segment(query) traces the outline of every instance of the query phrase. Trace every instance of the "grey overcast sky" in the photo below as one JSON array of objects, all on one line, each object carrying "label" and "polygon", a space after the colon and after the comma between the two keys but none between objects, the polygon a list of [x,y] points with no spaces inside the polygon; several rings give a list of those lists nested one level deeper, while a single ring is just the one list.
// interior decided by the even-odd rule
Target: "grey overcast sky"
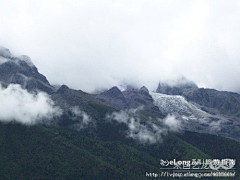
[{"label": "grey overcast sky", "polygon": [[0,0],[0,45],[6,47],[15,55],[27,54],[42,74],[46,75],[51,84],[65,84],[73,88],[91,92],[96,89],[107,88],[117,85],[130,83],[139,86],[145,85],[152,90],[156,88],[159,81],[173,79],[181,75],[196,82],[201,87],[215,88],[221,90],[240,91],[240,0],[132,0],[41,0],[37,1],[25,0]]}]

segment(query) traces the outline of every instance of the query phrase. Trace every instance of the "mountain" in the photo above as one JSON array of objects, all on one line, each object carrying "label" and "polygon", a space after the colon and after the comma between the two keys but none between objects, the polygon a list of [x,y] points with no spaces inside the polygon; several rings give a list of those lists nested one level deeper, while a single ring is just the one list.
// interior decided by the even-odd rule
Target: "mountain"
[{"label": "mountain", "polygon": [[118,109],[124,109],[129,107],[129,105],[126,98],[125,98],[123,94],[118,88],[119,87],[112,87],[112,88],[106,91],[96,95],[96,98],[100,100],[100,101]]},{"label": "mountain", "polygon": [[56,105],[60,106],[62,109],[69,110],[73,107],[77,107],[81,109],[80,110],[84,111],[88,114],[97,119],[101,119],[100,118],[105,116],[106,113],[111,112],[115,110],[114,108],[103,103],[99,100],[93,95],[82,91],[80,90],[75,90],[71,89],[65,85],[62,85],[57,91],[57,92],[51,95],[51,97],[54,101]]},{"label": "mountain", "polygon": [[[156,93],[151,92],[144,86],[139,89],[135,88],[127,88],[121,91],[117,86],[96,94],[92,94],[70,88],[66,85],[62,85],[58,89],[52,86],[44,75],[40,74],[28,56],[14,57],[8,49],[0,47],[0,80],[4,87],[1,91],[10,84],[18,84],[32,95],[33,99],[37,100],[36,93],[42,91],[49,94],[44,96],[50,107],[58,106],[62,113],[57,116],[53,116],[52,119],[47,118],[27,126],[16,121],[6,122],[0,118],[0,179],[148,179],[147,174],[151,172],[156,173],[160,176],[165,170],[160,169],[160,160],[181,160],[185,161],[196,159],[204,160],[209,159],[229,159],[240,160],[240,142],[239,94],[230,92],[224,92],[211,89],[198,88],[194,83],[183,78],[169,83],[160,83]],[[238,162],[235,167],[236,174],[235,178],[239,178],[240,167]],[[163,177],[163,179],[173,179],[170,177]],[[2,107],[0,113],[4,113]],[[171,169],[166,172],[171,173]]]},{"label": "mountain", "polygon": [[192,89],[196,89],[198,88],[196,84],[193,82],[189,80],[184,77],[181,77],[181,78],[167,82],[160,82],[156,91],[158,93],[166,94],[171,95],[181,95],[184,91]]},{"label": "mountain", "polygon": [[175,114],[183,123],[186,130],[215,134],[234,139],[240,142],[240,135],[239,137],[240,127],[240,121],[239,117],[240,111],[240,95],[236,93],[223,91],[218,91],[213,89],[199,88],[192,82],[184,78],[184,80],[180,80],[180,83],[164,84],[164,89],[161,82],[156,91],[158,93],[151,93],[155,99],[155,103],[159,106],[160,109],[164,109],[166,114],[171,113]]},{"label": "mountain", "polygon": [[39,90],[43,91],[49,94],[51,94],[55,92],[55,87],[51,86],[46,77],[38,72],[38,70],[35,66],[31,61],[29,57],[27,56],[14,57],[9,50],[3,47],[0,47],[0,82],[5,84],[9,84],[11,83],[15,84],[19,84],[24,88],[30,91],[34,91]]},{"label": "mountain", "polygon": [[170,95],[180,95],[190,102],[195,103],[203,110],[212,114],[216,114],[219,113],[223,115],[239,117],[240,111],[239,112],[240,106],[240,94],[231,92],[223,91],[218,91],[214,89],[200,88],[197,87],[193,82],[188,80],[185,78],[178,80],[181,82],[177,83],[176,82],[172,83],[162,83],[160,82],[158,87],[156,90],[157,93],[160,93]]},{"label": "mountain", "polygon": [[159,117],[163,118],[164,116],[159,108],[153,104],[153,100],[147,88],[143,86],[142,88],[138,89],[132,89],[134,88],[127,89],[121,92],[117,87],[114,87],[102,93],[96,95],[97,100],[98,99],[107,105],[108,105],[117,109],[122,109],[120,110],[126,109],[137,108],[143,106],[144,108],[144,113],[146,116],[150,116]]},{"label": "mountain", "polygon": [[215,114],[211,113],[197,103],[189,101],[183,96],[177,95],[169,95],[158,93],[151,93],[154,100],[154,104],[160,108],[164,114],[171,114],[175,116],[181,124],[183,129],[185,130],[203,133],[207,133],[219,135],[230,138],[240,141],[240,135],[239,137],[240,127],[240,123],[239,118],[235,117],[227,116],[223,114],[217,112],[218,109],[216,107]]},{"label": "mountain", "polygon": [[187,99],[185,100],[199,104],[205,111],[209,111],[211,113],[219,113],[228,116],[236,117],[240,117],[240,94],[235,93],[231,92],[219,91],[213,89],[209,89],[200,88],[196,89],[193,89],[184,91],[181,95]]}]

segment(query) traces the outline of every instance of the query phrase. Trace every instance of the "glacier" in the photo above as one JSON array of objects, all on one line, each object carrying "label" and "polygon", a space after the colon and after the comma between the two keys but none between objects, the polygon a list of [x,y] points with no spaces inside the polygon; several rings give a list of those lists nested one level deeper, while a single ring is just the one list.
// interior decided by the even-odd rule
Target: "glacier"
[{"label": "glacier", "polygon": [[150,94],[152,97],[154,101],[154,105],[156,105],[163,113],[168,114],[172,114],[176,115],[182,119],[185,120],[190,120],[205,119],[209,117],[210,117],[214,116],[202,110],[195,105],[185,100],[185,98],[179,95],[166,95],[166,94],[150,92]]},{"label": "glacier", "polygon": [[185,131],[186,130],[193,131],[202,133],[206,133],[222,135],[227,137],[231,137],[236,135],[237,129],[236,130],[233,128],[234,124],[234,121],[223,116],[218,114],[211,114],[200,109],[200,106],[187,101],[183,96],[177,95],[170,95],[152,92],[150,92],[151,97],[152,96],[154,103],[154,105],[158,107],[165,115],[174,115],[181,125]]}]

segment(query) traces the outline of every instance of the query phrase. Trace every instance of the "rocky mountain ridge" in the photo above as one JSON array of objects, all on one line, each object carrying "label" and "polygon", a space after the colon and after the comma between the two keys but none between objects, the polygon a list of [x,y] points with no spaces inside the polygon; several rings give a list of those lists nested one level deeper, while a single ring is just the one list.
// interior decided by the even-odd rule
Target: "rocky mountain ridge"
[{"label": "rocky mountain ridge", "polygon": [[168,84],[166,83],[159,83],[156,93],[152,93],[144,86],[139,89],[129,88],[123,91],[122,91],[117,87],[110,88],[109,90],[96,94],[91,94],[78,90],[72,89],[63,84],[58,90],[49,83],[46,77],[38,72],[38,70],[27,56],[14,57],[7,48],[0,47],[0,81],[4,84],[20,84],[25,89],[31,92],[34,91],[42,91],[48,93],[57,106],[59,106],[66,111],[70,111],[74,107],[78,107],[80,110],[85,112],[96,120],[102,120],[109,113],[138,108],[139,107],[143,107],[140,113],[142,120],[148,121],[152,119],[162,119],[170,114],[175,116],[181,122],[183,130],[185,130],[215,134],[231,138],[240,141],[240,95],[236,93],[219,91],[211,89],[198,88],[196,84],[183,78],[178,83],[176,82]]},{"label": "rocky mountain ridge", "polygon": [[35,66],[31,61],[31,60],[28,56],[22,55],[24,56],[17,57],[13,56],[9,50],[3,47],[0,47],[0,81],[3,83],[8,84],[12,83],[15,84],[19,84],[24,88],[30,91],[34,91],[39,90],[43,91],[49,94],[51,94],[55,92],[55,88],[52,86],[50,84],[45,76],[38,72],[38,70]]}]

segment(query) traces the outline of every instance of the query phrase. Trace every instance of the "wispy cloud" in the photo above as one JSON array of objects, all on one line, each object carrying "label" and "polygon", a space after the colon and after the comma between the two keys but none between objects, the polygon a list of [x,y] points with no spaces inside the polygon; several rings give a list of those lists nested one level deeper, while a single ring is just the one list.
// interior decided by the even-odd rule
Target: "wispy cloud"
[{"label": "wispy cloud", "polygon": [[94,122],[92,118],[85,112],[80,110],[81,109],[77,106],[73,106],[75,107],[71,107],[70,110],[72,112],[73,116],[71,117],[73,120],[77,120],[78,122],[73,125],[75,129],[76,128],[78,130],[80,130],[87,127],[89,124]]},{"label": "wispy cloud", "polygon": [[177,119],[176,118],[176,117],[172,115],[168,115],[164,120],[163,118],[163,121],[166,126],[167,128],[168,126],[169,131],[176,132],[178,132],[182,130],[181,123],[181,121]]},{"label": "wispy cloud", "polygon": [[0,65],[10,60],[8,60],[8,59],[1,56],[0,57]]},{"label": "wispy cloud", "polygon": [[209,125],[209,127],[211,130],[216,132],[217,131],[221,131],[222,127],[222,123],[225,122],[223,120],[220,120],[216,121],[212,121]]},{"label": "wispy cloud", "polygon": [[142,143],[153,143],[160,142],[162,141],[164,136],[169,132],[179,132],[181,129],[181,123],[173,116],[169,115],[164,119],[155,119],[155,120],[149,117],[149,119],[147,120],[141,120],[138,116],[139,110],[140,112],[143,108],[144,107],[139,107],[139,108],[127,110],[124,110],[107,115],[106,119],[111,122],[112,121],[114,121],[125,124],[128,128],[126,135],[128,137],[137,140]]},{"label": "wispy cloud", "polygon": [[16,85],[10,84],[7,88],[3,88],[0,84],[0,121],[5,122],[15,121],[21,123],[30,125],[31,124],[35,124],[39,122],[49,120],[56,116],[60,116],[62,114],[62,110],[54,105],[54,103],[47,94],[43,93],[44,92],[39,92],[36,94],[29,93],[27,90],[21,88],[20,85]]}]

